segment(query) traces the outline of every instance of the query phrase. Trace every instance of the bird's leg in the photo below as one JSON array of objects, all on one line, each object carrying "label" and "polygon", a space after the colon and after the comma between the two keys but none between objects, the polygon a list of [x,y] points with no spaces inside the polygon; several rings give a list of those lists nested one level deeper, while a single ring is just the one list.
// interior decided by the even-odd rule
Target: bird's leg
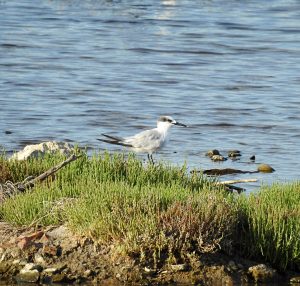
[{"label": "bird's leg", "polygon": [[154,165],[154,161],[152,156],[153,155],[148,153],[148,156],[147,154],[149,162]]}]

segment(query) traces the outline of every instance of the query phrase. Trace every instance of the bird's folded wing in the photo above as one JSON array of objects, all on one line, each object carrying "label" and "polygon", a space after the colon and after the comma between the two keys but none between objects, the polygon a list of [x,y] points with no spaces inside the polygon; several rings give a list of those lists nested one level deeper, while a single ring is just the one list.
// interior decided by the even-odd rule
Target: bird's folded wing
[{"label": "bird's folded wing", "polygon": [[156,129],[152,129],[150,130],[146,130],[137,134],[134,136],[125,138],[124,141],[124,143],[132,145],[135,148],[143,148],[149,146],[159,146],[160,143],[162,139],[161,135]]}]

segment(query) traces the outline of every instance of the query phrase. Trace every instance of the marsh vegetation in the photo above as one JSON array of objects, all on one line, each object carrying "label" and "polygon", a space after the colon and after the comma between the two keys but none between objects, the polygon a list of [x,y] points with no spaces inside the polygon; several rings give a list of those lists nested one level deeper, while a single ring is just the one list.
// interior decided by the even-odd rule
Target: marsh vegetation
[{"label": "marsh vegetation", "polygon": [[[190,174],[185,166],[171,166],[165,163],[145,164],[133,155],[99,153],[89,157],[85,154],[80,158],[59,171],[45,182],[37,185],[31,190],[6,200],[0,207],[0,220],[19,226],[44,226],[64,224],[79,234],[92,238],[102,244],[113,245],[118,254],[134,257],[142,263],[146,261],[154,268],[166,263],[188,263],[205,253],[221,252],[230,255],[235,254],[270,263],[274,267],[282,271],[289,269],[300,270],[300,243],[298,238],[300,231],[300,183],[282,184],[275,184],[271,186],[262,186],[260,192],[249,195],[239,195],[227,192],[210,179],[199,173]],[[4,154],[0,159],[1,175],[1,182],[8,180],[15,182],[21,181],[28,176],[36,176],[66,158],[58,155],[22,161],[8,161]]]}]

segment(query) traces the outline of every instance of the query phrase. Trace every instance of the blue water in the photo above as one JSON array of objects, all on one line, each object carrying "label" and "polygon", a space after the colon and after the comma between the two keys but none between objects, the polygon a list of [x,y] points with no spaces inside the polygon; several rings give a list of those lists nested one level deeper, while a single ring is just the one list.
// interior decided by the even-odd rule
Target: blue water
[{"label": "blue water", "polygon": [[[277,170],[274,174],[265,174],[229,176],[225,178],[258,178],[260,182],[246,185],[250,191],[263,183],[299,179],[300,139],[300,2],[285,0],[261,1],[129,0],[88,0],[84,1],[62,0],[39,0],[5,1],[1,0],[0,6],[0,144],[8,151],[19,150],[27,144],[51,140],[76,142],[93,150],[103,150],[118,151],[119,147],[107,145],[96,140],[102,132],[125,136],[156,126],[157,116],[167,114],[189,125],[187,129],[174,127],[167,147],[154,157],[158,160],[163,160],[176,165],[186,161],[190,168],[203,169],[231,167],[246,170],[255,170],[258,163],[267,163]],[[241,150],[243,156],[237,161],[228,160],[223,163],[213,163],[205,155],[206,150],[217,148],[224,154],[231,149]],[[256,155],[256,163],[250,163],[250,155]]]}]

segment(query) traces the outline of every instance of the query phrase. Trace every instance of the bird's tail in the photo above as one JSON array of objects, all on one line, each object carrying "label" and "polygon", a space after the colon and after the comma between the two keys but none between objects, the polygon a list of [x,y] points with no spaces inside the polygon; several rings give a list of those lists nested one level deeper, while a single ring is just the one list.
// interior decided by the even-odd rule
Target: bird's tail
[{"label": "bird's tail", "polygon": [[101,134],[104,136],[110,139],[107,139],[97,138],[97,140],[107,143],[117,145],[128,147],[133,147],[132,145],[127,143],[123,142],[124,139],[120,137],[117,137],[105,134]]},{"label": "bird's tail", "polygon": [[102,133],[101,135],[113,140],[113,141],[117,141],[121,142],[125,140],[121,137],[115,136],[114,136]]}]

